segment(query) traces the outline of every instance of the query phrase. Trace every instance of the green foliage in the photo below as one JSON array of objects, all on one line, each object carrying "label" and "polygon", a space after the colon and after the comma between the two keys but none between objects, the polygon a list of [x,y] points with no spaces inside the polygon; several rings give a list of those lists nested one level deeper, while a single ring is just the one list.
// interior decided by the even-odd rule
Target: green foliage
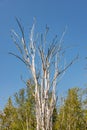
[{"label": "green foliage", "polygon": [[18,118],[22,126],[22,128],[23,130],[27,130],[32,129],[30,130],[35,130],[36,123],[35,116],[35,103],[33,93],[34,89],[33,85],[31,86],[27,85],[27,88],[25,89],[21,89],[18,94],[17,92],[15,95],[15,99],[17,107]]},{"label": "green foliage", "polygon": [[6,106],[3,111],[4,112],[0,114],[1,124],[1,129],[4,130],[13,130],[14,129],[13,124],[15,119],[16,120],[17,117],[16,108],[13,106],[11,98],[10,99],[9,97],[8,102]]},{"label": "green foliage", "polygon": [[3,109],[3,114],[0,115],[1,123],[2,130],[8,130],[6,129],[13,130],[35,130],[36,126],[35,111],[35,103],[33,94],[34,90],[34,87],[32,86],[27,85],[27,88],[26,89],[22,89],[17,93],[14,95],[15,101],[15,108],[12,103],[11,98],[8,99],[8,102],[4,110]]},{"label": "green foliage", "polygon": [[[17,93],[16,93],[14,97],[15,101],[15,105],[13,105],[13,101],[9,98],[7,103],[4,109],[3,108],[3,113],[0,113],[0,130],[36,130],[36,125],[35,112],[35,108],[34,91],[34,87],[33,83],[31,86],[27,81],[27,85],[26,89],[22,89]],[[69,90],[67,95],[66,98],[62,98],[64,99],[60,101],[64,101],[60,107],[59,109],[55,107],[52,118],[53,124],[53,130],[87,130],[87,94],[85,90],[83,93],[83,89],[79,94],[79,89],[75,88]],[[82,99],[81,97],[80,95],[82,95]]]},{"label": "green foliage", "polygon": [[55,108],[53,112],[53,118],[52,116],[53,120],[53,128],[51,129],[56,130],[58,129],[57,123],[58,124],[57,118],[58,118],[57,110],[55,106]]},{"label": "green foliage", "polygon": [[84,117],[83,111],[82,108],[82,104],[78,96],[78,89],[76,88],[72,88],[74,89],[70,89],[68,92],[68,94],[64,102],[64,104],[60,109],[59,116],[58,114],[59,129],[66,130],[85,130]]}]

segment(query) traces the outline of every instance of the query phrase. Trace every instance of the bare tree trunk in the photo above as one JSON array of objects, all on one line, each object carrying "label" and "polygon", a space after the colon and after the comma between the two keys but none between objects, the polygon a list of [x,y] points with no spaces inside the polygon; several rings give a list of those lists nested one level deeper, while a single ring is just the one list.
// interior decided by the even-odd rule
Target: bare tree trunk
[{"label": "bare tree trunk", "polygon": [[[21,60],[22,62],[26,64],[26,65],[30,72],[31,70],[32,75],[35,85],[35,91],[34,96],[35,96],[36,114],[36,124],[37,122],[36,130],[52,130],[52,119],[53,111],[55,107],[56,103],[56,95],[55,93],[57,84],[57,80],[60,75],[61,74],[73,63],[76,58],[68,65],[62,70],[59,73],[58,63],[58,59],[61,49],[61,45],[63,37],[65,32],[64,31],[60,41],[57,41],[57,37],[54,38],[51,45],[46,45],[46,39],[47,34],[48,30],[48,27],[46,27],[46,31],[44,35],[45,36],[41,36],[41,43],[37,48],[36,43],[36,42],[34,39],[34,28],[35,24],[33,24],[30,35],[30,40],[28,48],[25,41],[25,39],[24,32],[22,27],[18,19],[16,19],[22,34],[22,38],[19,37],[19,36],[16,32],[12,30],[12,38],[22,57],[19,56],[12,53],[9,53],[15,56]],[[40,57],[38,57],[40,61],[40,66],[37,68],[40,68],[40,71],[39,82],[38,84],[37,73],[37,69],[35,61],[38,51]],[[19,43],[17,42],[16,41],[17,38],[19,42],[21,42],[21,45],[17,44]],[[51,82],[50,77],[54,77],[53,78]],[[50,71],[54,71],[51,73],[50,75]],[[27,130],[28,130],[28,123],[27,125]],[[51,65],[53,66],[51,69]],[[21,41],[19,40],[21,39]],[[60,44],[58,43],[60,42]],[[47,53],[46,51],[47,49]],[[46,46],[46,49],[45,47]]]}]

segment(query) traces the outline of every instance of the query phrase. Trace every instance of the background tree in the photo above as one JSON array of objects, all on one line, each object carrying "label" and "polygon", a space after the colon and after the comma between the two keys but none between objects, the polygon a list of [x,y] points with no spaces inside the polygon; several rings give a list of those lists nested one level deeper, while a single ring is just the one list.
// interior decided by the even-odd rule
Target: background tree
[{"label": "background tree", "polygon": [[35,130],[36,129],[36,125],[35,112],[35,100],[33,95],[32,94],[34,90],[34,86],[33,83],[31,87],[28,83],[27,81],[27,88],[25,89],[21,89],[18,94],[17,92],[15,95],[15,99],[17,107],[18,118],[25,130],[30,130],[28,129]]},{"label": "background tree", "polygon": [[79,98],[78,93],[78,89],[76,88],[72,88],[74,89],[70,89],[68,92],[68,94],[64,102],[63,106],[61,106],[60,111],[58,117],[58,125],[59,129],[66,130],[85,130],[84,115],[82,108],[82,103],[80,99]]},{"label": "background tree", "polygon": [[[8,102],[2,113],[0,114],[0,120],[1,120],[1,130],[12,130],[13,129],[14,130],[14,128],[16,125],[14,122],[16,120],[17,116],[16,110],[15,107],[13,106],[11,98],[8,99]],[[13,126],[14,126],[14,127]],[[15,129],[16,130],[16,129]]]},{"label": "background tree", "polygon": [[[33,95],[32,95],[34,91],[34,85],[33,83],[31,88],[29,84],[30,81],[27,82],[28,87],[24,88],[26,89],[21,89],[20,91],[15,94],[15,102],[10,99],[12,98],[9,98],[7,103],[4,109],[3,108],[3,112],[0,112],[0,130],[36,130],[36,125],[35,108],[35,103],[34,105],[35,100]],[[68,92],[66,96],[61,99],[61,104],[58,108],[55,106],[52,117],[52,122],[53,124],[52,129],[55,130],[87,130],[87,110],[86,105],[87,107],[86,96],[86,89],[82,90],[77,88],[73,88],[73,89],[68,90]],[[13,104],[14,102],[14,106]]]},{"label": "background tree", "polygon": [[3,111],[4,112],[0,114],[1,126],[2,129],[0,130],[9,130],[7,129],[12,130],[36,130],[36,125],[35,110],[35,100],[33,95],[32,94],[34,90],[34,86],[32,83],[32,88],[28,83],[27,81],[27,87],[24,89],[22,89],[18,92],[14,94],[14,107],[11,99],[10,97],[8,100],[8,102],[6,106]]}]

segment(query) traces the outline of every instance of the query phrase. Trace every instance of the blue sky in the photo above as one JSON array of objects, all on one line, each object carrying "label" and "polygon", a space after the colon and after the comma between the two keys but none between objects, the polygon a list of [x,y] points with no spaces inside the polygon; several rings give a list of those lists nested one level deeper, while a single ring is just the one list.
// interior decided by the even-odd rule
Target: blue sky
[{"label": "blue sky", "polygon": [[43,32],[46,24],[49,25],[50,29],[50,35],[53,36],[57,34],[58,34],[59,38],[67,24],[67,30],[66,34],[64,38],[64,46],[76,46],[71,49],[67,51],[67,54],[65,58],[67,62],[67,63],[71,60],[72,60],[75,55],[79,53],[79,59],[65,74],[59,83],[58,90],[61,93],[65,91],[69,88],[77,86],[80,87],[84,87],[87,82],[87,71],[84,69],[86,65],[87,61],[85,60],[85,56],[87,56],[87,1],[85,0],[34,0],[0,0],[0,108],[1,110],[6,103],[9,96],[11,96],[21,88],[25,86],[21,80],[19,75],[22,75],[25,80],[28,79],[29,75],[27,72],[26,67],[19,61],[15,58],[9,55],[8,54],[9,51],[13,51],[17,53],[17,51],[11,39],[10,34],[10,30],[14,28],[17,32],[18,31],[17,22],[16,24],[15,17],[16,17],[20,18],[24,26],[27,33],[26,34],[26,38],[28,38],[28,33],[31,26],[33,22],[33,17],[36,17],[37,22],[36,26],[37,32]]}]

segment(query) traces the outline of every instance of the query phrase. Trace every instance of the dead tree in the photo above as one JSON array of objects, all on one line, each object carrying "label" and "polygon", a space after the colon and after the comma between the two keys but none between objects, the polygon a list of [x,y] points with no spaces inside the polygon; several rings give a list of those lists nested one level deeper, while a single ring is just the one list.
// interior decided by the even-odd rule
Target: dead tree
[{"label": "dead tree", "polygon": [[[29,42],[28,46],[26,43],[25,36],[23,28],[18,19],[16,19],[22,35],[21,38],[13,29],[11,32],[11,36],[13,40],[21,55],[20,56],[10,52],[10,54],[14,55],[15,56],[23,62],[27,67],[31,73],[35,86],[35,94],[34,92],[35,99],[35,103],[36,109],[35,107],[36,113],[36,121],[37,125],[36,129],[39,130],[52,130],[52,119],[53,111],[55,107],[56,103],[56,90],[58,79],[60,76],[62,74],[70,67],[77,58],[77,57],[73,60],[66,66],[65,66],[61,71],[59,67],[60,57],[60,53],[62,56],[62,40],[65,33],[64,31],[62,35],[62,36],[59,42],[57,39],[57,36],[55,36],[55,37],[50,44],[48,44],[46,39],[49,29],[47,26],[44,34],[41,34],[41,37],[39,41],[39,44],[35,42],[38,42],[34,39],[34,35],[35,23],[33,25],[30,32]],[[37,62],[37,57],[39,62],[38,64]],[[39,69],[39,73],[38,75],[38,71]]]}]

